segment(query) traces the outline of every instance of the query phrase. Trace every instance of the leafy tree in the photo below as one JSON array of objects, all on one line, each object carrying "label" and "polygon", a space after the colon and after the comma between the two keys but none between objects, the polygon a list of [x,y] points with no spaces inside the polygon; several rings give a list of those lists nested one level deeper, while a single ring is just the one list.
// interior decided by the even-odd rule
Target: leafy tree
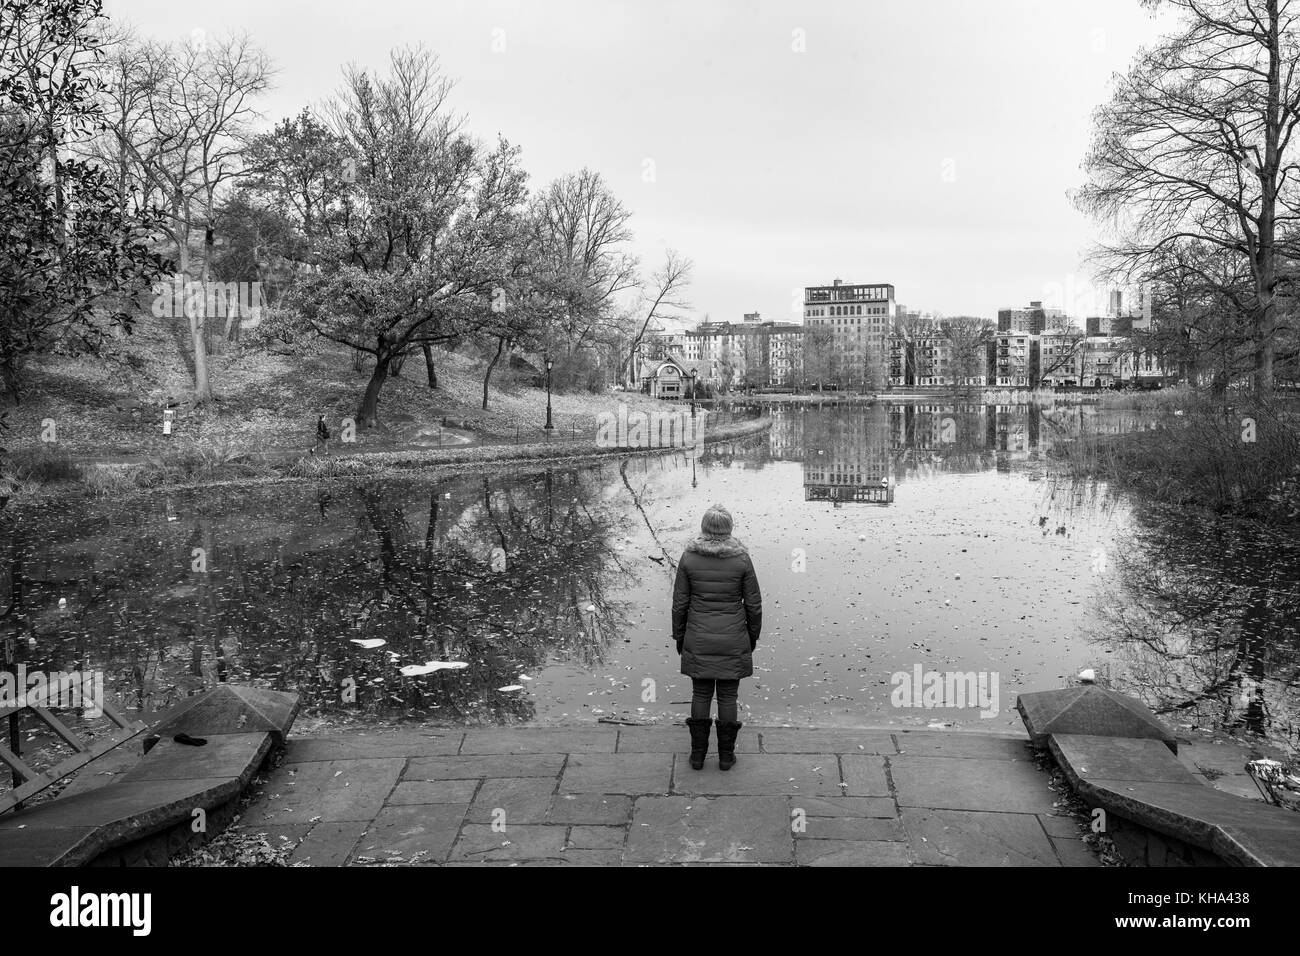
[{"label": "leafy tree", "polygon": [[58,349],[75,353],[96,350],[111,328],[131,329],[130,297],[149,286],[166,264],[150,250],[150,238],[159,221],[155,211],[130,204],[107,171],[74,156],[72,150],[103,127],[94,68],[101,54],[97,34],[103,19],[99,0],[13,0],[0,8],[0,224],[0,379],[0,386],[18,401],[22,371],[29,358]]},{"label": "leafy tree", "polygon": [[446,102],[452,86],[429,51],[414,49],[393,52],[388,77],[349,68],[344,86],[329,110],[334,129],[355,164],[355,182],[346,183],[339,230],[312,239],[313,270],[299,274],[291,296],[305,323],[320,336],[374,356],[374,367],[357,412],[359,423],[377,425],[380,395],[393,361],[415,347],[452,341],[477,327],[488,314],[492,294],[509,274],[525,222],[526,187],[516,148],[501,139],[490,151],[460,131],[461,121],[448,111]]}]

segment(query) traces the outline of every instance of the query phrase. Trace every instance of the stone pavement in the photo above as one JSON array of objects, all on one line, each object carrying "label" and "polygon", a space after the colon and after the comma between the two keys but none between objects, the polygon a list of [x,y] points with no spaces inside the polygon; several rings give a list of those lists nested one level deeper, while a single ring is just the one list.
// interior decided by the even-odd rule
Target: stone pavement
[{"label": "stone pavement", "polygon": [[743,728],[735,768],[723,774],[712,749],[704,770],[694,772],[687,763],[688,733],[684,727],[602,727],[445,730],[289,740],[287,755],[236,824],[240,830],[298,843],[289,861],[311,865],[633,865],[662,864],[1099,866],[1075,819],[1055,809],[1047,773],[1037,769],[1027,738],[923,731]]}]

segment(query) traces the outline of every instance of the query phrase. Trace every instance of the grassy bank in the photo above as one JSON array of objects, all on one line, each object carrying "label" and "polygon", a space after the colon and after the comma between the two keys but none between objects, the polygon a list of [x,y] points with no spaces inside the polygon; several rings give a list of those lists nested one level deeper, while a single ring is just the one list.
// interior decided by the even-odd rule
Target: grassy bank
[{"label": "grassy bank", "polygon": [[[197,407],[187,404],[191,382],[184,342],[163,322],[146,317],[134,335],[114,340],[98,359],[51,357],[31,368],[22,403],[6,406],[8,428],[0,437],[0,497],[19,501],[46,494],[69,492],[107,497],[125,492],[227,481],[272,480],[290,475],[294,463],[315,443],[316,416],[323,414],[336,439],[346,418],[354,415],[370,373],[368,365],[356,368],[351,351],[320,343],[289,354],[232,347],[210,357],[215,401]],[[440,441],[478,445],[542,443],[548,394],[502,369],[495,375],[483,410],[482,363],[462,354],[435,351],[439,388],[429,389],[422,356],[414,356],[382,392],[379,427],[357,430],[354,444],[331,443],[331,452],[396,452],[422,445],[441,455]],[[553,445],[563,438],[593,440],[595,416],[622,406],[663,411],[667,405],[639,394],[552,394]],[[170,402],[178,402],[172,435],[162,434],[162,409]],[[358,471],[389,466],[354,464]]]},{"label": "grassy bank", "polygon": [[[195,407],[187,403],[193,386],[184,343],[160,320],[144,317],[134,335],[113,340],[101,357],[50,357],[30,369],[21,404],[4,406],[10,427],[0,441],[12,451],[33,450],[109,459],[174,454],[176,446],[222,449],[234,456],[278,448],[305,450],[314,442],[316,417],[322,413],[336,436],[345,417],[354,416],[370,375],[369,359],[356,369],[351,350],[321,342],[298,345],[292,354],[233,346],[209,357],[215,401]],[[540,438],[546,414],[546,393],[501,367],[494,373],[486,410],[482,408],[483,363],[469,356],[434,350],[439,388],[429,389],[423,359],[418,353],[407,361],[399,376],[388,379],[380,398],[380,425],[356,432],[358,448],[393,448],[443,427],[452,427],[483,441]],[[557,432],[590,428],[594,415],[618,399],[633,407],[663,405],[639,394],[553,394],[552,415]],[[162,411],[168,400],[178,403],[173,436],[162,433]],[[53,448],[41,448],[48,421],[55,424]]]},{"label": "grassy bank", "polygon": [[1295,409],[1280,401],[1258,402],[1249,399],[1221,400],[1183,389],[1142,395],[1138,404],[1125,406],[1144,413],[1139,429],[1117,434],[1087,433],[1052,450],[1074,477],[1103,479],[1114,487],[1135,492],[1150,500],[1280,524],[1300,522],[1300,422]]}]

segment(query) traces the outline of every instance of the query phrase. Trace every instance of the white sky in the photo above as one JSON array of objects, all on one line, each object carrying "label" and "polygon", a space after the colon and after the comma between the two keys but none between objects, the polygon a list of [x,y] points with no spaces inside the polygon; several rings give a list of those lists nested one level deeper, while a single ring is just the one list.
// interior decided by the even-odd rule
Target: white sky
[{"label": "white sky", "polygon": [[[423,41],[458,82],[452,101],[480,137],[502,134],[519,145],[535,186],[585,165],[600,171],[634,214],[636,250],[650,267],[672,246],[694,259],[693,318],[739,321],[748,310],[786,321],[798,316],[796,291],[809,284],[893,282],[899,301],[913,308],[994,317],[997,309],[1041,298],[1079,316],[1098,311],[1081,259],[1098,232],[1068,201],[1090,136],[1089,111],[1106,98],[1110,80],[1158,30],[1137,0],[758,0],[644,0],[471,0],[234,0],[198,5],[165,0],[105,0],[108,14],[160,39],[246,30],[273,58],[281,71],[264,107],[269,123],[322,101],[338,87],[344,62],[383,68],[390,48]],[[653,161],[654,182],[645,181],[646,160]],[[794,51],[801,30],[806,52]]]}]

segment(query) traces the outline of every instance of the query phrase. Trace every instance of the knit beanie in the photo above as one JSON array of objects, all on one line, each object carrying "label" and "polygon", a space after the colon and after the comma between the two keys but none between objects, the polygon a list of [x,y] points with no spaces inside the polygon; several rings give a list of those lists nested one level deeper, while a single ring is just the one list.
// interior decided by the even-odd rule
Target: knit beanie
[{"label": "knit beanie", "polygon": [[707,535],[718,537],[726,537],[731,535],[733,526],[732,516],[726,508],[719,504],[713,504],[704,515],[701,525],[702,531]]}]

